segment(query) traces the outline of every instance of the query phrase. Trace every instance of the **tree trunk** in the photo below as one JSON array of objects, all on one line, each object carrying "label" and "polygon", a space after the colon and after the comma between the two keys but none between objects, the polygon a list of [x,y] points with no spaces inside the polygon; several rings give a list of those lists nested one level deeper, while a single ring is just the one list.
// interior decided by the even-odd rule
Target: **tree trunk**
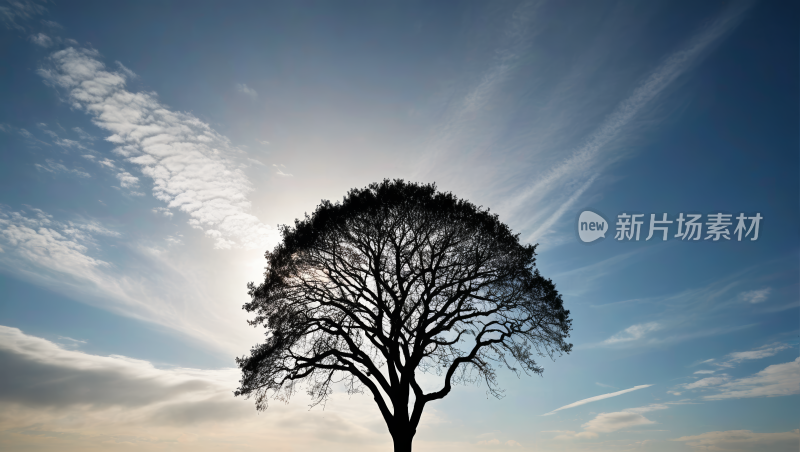
[{"label": "tree trunk", "polygon": [[394,452],[412,452],[412,442],[415,432],[410,429],[402,429],[399,431],[395,431],[395,434],[393,436],[394,448]]}]

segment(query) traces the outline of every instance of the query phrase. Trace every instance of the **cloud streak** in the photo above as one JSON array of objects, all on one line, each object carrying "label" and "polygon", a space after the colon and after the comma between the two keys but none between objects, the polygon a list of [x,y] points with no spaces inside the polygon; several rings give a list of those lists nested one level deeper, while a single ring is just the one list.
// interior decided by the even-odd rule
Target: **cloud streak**
[{"label": "cloud streak", "polygon": [[639,385],[632,388],[627,389],[615,392],[592,397],[574,402],[556,409],[548,413],[544,414],[544,416],[551,415],[559,411],[583,405],[589,403],[606,399],[614,397],[638,390],[646,388],[653,386],[654,385],[649,384],[647,385]]},{"label": "cloud streak", "polygon": [[[72,106],[83,110],[92,115],[94,124],[113,134],[105,139],[119,146],[113,151],[139,167],[142,173],[153,181],[153,195],[171,208],[187,213],[191,226],[202,230],[215,240],[215,247],[221,249],[240,247],[251,249],[265,249],[277,240],[277,232],[259,221],[250,211],[251,204],[247,197],[252,188],[246,177],[231,157],[239,151],[230,144],[229,140],[189,113],[175,112],[161,104],[154,93],[132,93],[126,89],[126,71],[114,72],[107,70],[95,50],[70,48],[51,54],[48,67],[38,71],[47,83],[66,90]],[[120,179],[123,184],[133,184],[131,177],[126,171]]]},{"label": "cloud streak", "polygon": [[695,35],[685,47],[669,56],[625,99],[616,108],[577,150],[573,151],[569,157],[554,166],[533,184],[525,188],[510,200],[503,208],[511,213],[534,200],[539,201],[552,192],[577,185],[568,199],[559,206],[533,233],[532,238],[536,239],[547,233],[547,229],[552,225],[567,211],[594,180],[600,170],[615,159],[607,154],[602,162],[598,158],[603,150],[616,139],[630,122],[680,76],[696,64],[724,35],[738,24],[742,15],[749,7],[749,2],[734,4],[728,8],[710,25]]}]

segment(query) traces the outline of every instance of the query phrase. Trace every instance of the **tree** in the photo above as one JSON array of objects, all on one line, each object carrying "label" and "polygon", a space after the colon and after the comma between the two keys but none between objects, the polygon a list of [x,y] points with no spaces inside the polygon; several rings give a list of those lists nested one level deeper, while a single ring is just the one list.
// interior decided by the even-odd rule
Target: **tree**
[{"label": "tree", "polygon": [[[267,327],[265,343],[253,347],[249,356],[236,359],[243,375],[235,395],[255,396],[257,409],[265,410],[270,396],[286,402],[302,382],[316,405],[331,395],[333,383],[343,383],[349,393],[371,391],[393,439],[395,452],[409,452],[424,408],[428,403],[445,397],[456,383],[485,382],[491,394],[500,397],[495,368],[503,365],[516,373],[541,374],[543,370],[534,360],[534,355],[551,357],[572,350],[566,341],[572,324],[552,281],[541,276],[535,265],[535,245],[521,245],[517,236],[493,214],[449,193],[436,192],[436,186],[385,180],[363,189],[352,189],[340,204],[323,201],[312,215],[281,228],[282,242],[266,256],[268,263],[263,284],[248,283],[251,300],[243,309],[256,314],[249,324]],[[442,385],[427,393],[417,381],[417,371],[443,376]]]}]

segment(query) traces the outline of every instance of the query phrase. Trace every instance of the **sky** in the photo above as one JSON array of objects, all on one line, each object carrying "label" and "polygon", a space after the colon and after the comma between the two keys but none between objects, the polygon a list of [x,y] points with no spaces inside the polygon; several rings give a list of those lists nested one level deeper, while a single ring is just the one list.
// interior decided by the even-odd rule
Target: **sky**
[{"label": "sky", "polygon": [[[264,253],[279,243],[278,227],[313,211],[322,199],[339,200],[349,191],[389,177],[427,183],[492,210],[526,243],[538,243],[537,268],[557,285],[573,320],[573,351],[554,360],[541,358],[542,377],[498,373],[505,397],[495,399],[481,386],[459,386],[446,398],[428,405],[413,443],[416,451],[797,451],[800,440],[800,152],[798,5],[774,1],[272,2],[148,1],[132,2],[7,0],[0,5],[0,449],[10,451],[313,451],[390,451],[391,438],[371,397],[336,391],[325,406],[311,409],[304,393],[257,413],[253,400],[233,397],[240,376],[234,360],[262,340],[264,332],[247,325],[247,283],[263,279]],[[590,210],[607,231],[584,242],[578,218]]]}]

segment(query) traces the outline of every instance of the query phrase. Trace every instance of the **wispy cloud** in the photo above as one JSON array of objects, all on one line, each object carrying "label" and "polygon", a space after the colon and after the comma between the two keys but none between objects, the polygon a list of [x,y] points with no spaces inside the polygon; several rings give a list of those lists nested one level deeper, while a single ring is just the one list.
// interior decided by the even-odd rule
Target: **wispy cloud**
[{"label": "wispy cloud", "polygon": [[128,79],[135,79],[139,77],[135,72],[128,68],[119,61],[115,62],[120,70],[121,71],[126,75]]},{"label": "wispy cloud", "polygon": [[[214,348],[239,353],[243,344],[259,337],[254,331],[240,328],[243,320],[230,304],[217,302],[209,293],[214,284],[198,284],[191,262],[173,260],[178,258],[158,249],[121,239],[121,234],[93,220],[59,221],[41,210],[29,207],[21,211],[10,211],[0,207],[0,271],[82,302],[119,314],[165,326],[207,343]],[[103,250],[105,245],[114,245],[116,255],[125,257],[112,262]],[[172,212],[158,211],[165,216]]]},{"label": "wispy cloud", "polygon": [[648,333],[661,329],[661,325],[656,322],[649,322],[647,323],[633,325],[603,341],[602,344],[608,345],[628,342],[641,340]]},{"label": "wispy cloud", "polygon": [[286,167],[282,164],[278,165],[279,164],[273,164],[272,166],[274,167],[276,172],[274,173],[276,174],[283,177],[292,177],[293,175],[289,173],[284,173],[283,170]]},{"label": "wispy cloud", "polygon": [[604,149],[619,136],[629,123],[679,77],[696,64],[724,35],[738,24],[742,15],[749,8],[749,3],[734,3],[719,15],[715,21],[690,39],[684,47],[669,56],[624,100],[617,107],[588,138],[583,145],[571,153],[569,157],[554,166],[533,184],[519,191],[503,208],[514,213],[524,205],[540,201],[551,193],[577,186],[577,189],[569,190],[570,195],[558,205],[554,212],[541,222],[532,235],[533,240],[542,237],[548,230],[575,202],[594,180],[602,169],[617,158],[604,152],[602,160],[598,158]]},{"label": "wispy cloud", "polygon": [[97,138],[86,132],[79,127],[75,127],[74,126],[73,131],[78,134],[81,139],[89,141],[93,141]]},{"label": "wispy cloud", "polygon": [[733,352],[728,355],[729,362],[738,363],[747,360],[751,360],[760,359],[773,356],[781,351],[791,348],[790,345],[778,343],[765,345],[757,349],[743,352]]},{"label": "wispy cloud", "polygon": [[750,303],[755,304],[760,303],[766,301],[771,291],[771,288],[766,288],[762,289],[743,292],[740,296],[746,301]]},{"label": "wispy cloud", "polygon": [[462,159],[470,150],[488,148],[505,129],[497,120],[485,120],[485,107],[492,102],[517,68],[521,59],[530,45],[532,39],[541,28],[534,26],[538,17],[538,11],[544,1],[523,1],[518,4],[514,10],[507,14],[507,18],[499,44],[494,50],[494,57],[488,67],[470,82],[466,89],[458,90],[447,99],[442,121],[432,132],[431,136],[424,144],[425,151],[412,178],[421,178],[434,171],[437,166],[452,166],[453,155],[459,155]]},{"label": "wispy cloud", "polygon": [[707,400],[716,400],[736,398],[773,397],[793,395],[800,394],[800,358],[796,358],[793,362],[772,365],[749,377],[728,381],[721,382],[715,386],[719,393],[703,396]]},{"label": "wispy cloud", "polygon": [[51,54],[49,68],[41,68],[38,73],[50,84],[67,90],[69,98],[75,107],[83,109],[94,117],[95,124],[113,134],[106,140],[119,145],[114,151],[139,167],[142,173],[154,181],[153,193],[156,198],[189,215],[189,225],[204,230],[215,239],[215,248],[230,248],[238,246],[263,250],[278,239],[276,230],[263,224],[249,212],[251,205],[246,196],[253,189],[246,177],[231,158],[237,151],[224,136],[219,135],[208,125],[190,114],[172,111],[161,104],[153,93],[132,93],[125,88],[126,73],[107,71],[95,50],[69,48]]},{"label": "wispy cloud", "polygon": [[258,93],[253,89],[242,83],[243,84],[238,84],[236,85],[237,91],[250,97],[254,99],[258,98]]},{"label": "wispy cloud", "polygon": [[800,441],[800,428],[791,431],[759,433],[747,430],[713,431],[697,435],[685,436],[674,439],[672,441],[682,442],[698,451],[712,450],[717,451],[759,452],[766,451],[795,451]]},{"label": "wispy cloud", "polygon": [[71,169],[67,168],[64,164],[57,162],[51,159],[46,159],[44,164],[35,164],[34,166],[41,171],[44,171],[52,173],[63,173],[72,174],[82,178],[88,178],[92,176],[88,173],[77,169]]},{"label": "wispy cloud", "polygon": [[50,47],[53,43],[52,39],[48,36],[43,33],[38,33],[30,36],[31,41],[40,46],[45,48]]},{"label": "wispy cloud", "polygon": [[29,0],[17,0],[15,1],[9,1],[0,6],[0,18],[6,27],[10,29],[25,30],[23,24],[32,18],[45,12],[46,8],[36,2]]},{"label": "wispy cloud", "polygon": [[665,404],[653,404],[645,406],[627,409],[618,412],[600,413],[591,420],[583,424],[584,432],[566,431],[559,432],[561,435],[555,437],[555,439],[567,440],[574,439],[590,439],[597,438],[600,433],[609,433],[624,429],[645,425],[655,424],[655,422],[645,417],[643,413],[666,409],[669,407]]},{"label": "wispy cloud", "polygon": [[574,402],[556,409],[548,413],[544,414],[544,416],[551,415],[557,412],[562,410],[579,406],[589,403],[614,397],[638,390],[654,386],[649,384],[647,385],[639,385],[632,388],[627,389],[619,391],[613,393],[609,393],[592,397]]}]

